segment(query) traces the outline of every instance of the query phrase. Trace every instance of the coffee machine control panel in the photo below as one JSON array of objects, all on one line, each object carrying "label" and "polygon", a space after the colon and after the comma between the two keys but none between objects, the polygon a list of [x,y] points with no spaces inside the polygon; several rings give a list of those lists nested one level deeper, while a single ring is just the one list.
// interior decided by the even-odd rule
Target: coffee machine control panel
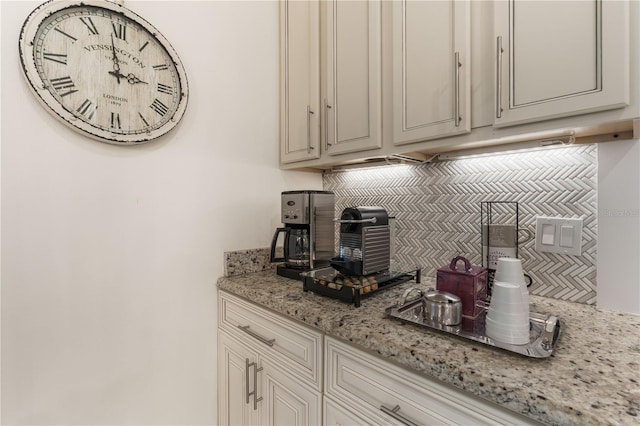
[{"label": "coffee machine control panel", "polygon": [[309,194],[301,193],[294,193],[290,194],[283,194],[282,199],[282,222],[285,224],[309,224]]}]

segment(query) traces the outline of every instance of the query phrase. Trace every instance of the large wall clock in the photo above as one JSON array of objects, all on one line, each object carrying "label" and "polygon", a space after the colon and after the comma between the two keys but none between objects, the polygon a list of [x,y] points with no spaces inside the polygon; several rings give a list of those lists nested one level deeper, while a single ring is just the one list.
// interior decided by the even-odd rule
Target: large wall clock
[{"label": "large wall clock", "polygon": [[30,88],[43,105],[61,121],[87,136],[108,143],[128,145],[147,142],[167,133],[179,123],[186,109],[188,94],[186,74],[177,53],[161,33],[148,22],[122,5],[107,0],[51,0],[39,6],[27,18],[22,28],[19,41],[21,63]]}]

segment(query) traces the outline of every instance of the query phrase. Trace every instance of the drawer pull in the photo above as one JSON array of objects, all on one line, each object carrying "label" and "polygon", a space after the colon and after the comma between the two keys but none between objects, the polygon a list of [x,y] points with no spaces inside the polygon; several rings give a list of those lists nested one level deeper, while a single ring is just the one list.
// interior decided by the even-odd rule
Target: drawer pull
[{"label": "drawer pull", "polygon": [[251,336],[271,347],[273,347],[275,342],[275,339],[268,339],[262,336],[261,336],[249,328],[251,327],[247,325],[245,326],[239,326],[237,327]]},{"label": "drawer pull", "polygon": [[381,411],[402,423],[408,426],[420,426],[415,423],[407,419],[401,415],[399,413],[400,409],[400,405],[396,405],[393,409],[389,409],[383,405],[380,408]]}]

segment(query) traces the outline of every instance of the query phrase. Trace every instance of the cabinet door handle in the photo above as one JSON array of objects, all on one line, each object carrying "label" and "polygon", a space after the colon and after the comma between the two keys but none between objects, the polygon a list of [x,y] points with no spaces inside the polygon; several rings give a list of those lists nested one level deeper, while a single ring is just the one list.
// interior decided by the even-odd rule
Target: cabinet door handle
[{"label": "cabinet door handle", "polygon": [[253,363],[250,363],[248,358],[246,358],[245,361],[245,384],[246,400],[246,404],[248,404],[250,400],[250,397],[251,393],[249,392],[250,382],[249,377],[249,373],[250,365]]},{"label": "cabinet door handle", "polygon": [[251,330],[249,325],[243,326],[238,325],[239,330],[240,329],[251,336],[271,347],[273,347],[274,343],[275,343],[275,339],[268,339]]},{"label": "cabinet door handle", "polygon": [[379,409],[386,414],[387,414],[396,420],[408,426],[419,426],[419,425],[407,419],[403,416],[399,414],[400,409],[400,405],[396,405],[393,409],[388,408],[383,405]]},{"label": "cabinet door handle", "polygon": [[459,52],[455,52],[454,58],[455,62],[454,61],[455,75],[455,88],[454,86],[455,94],[455,100],[454,117],[455,127],[459,127],[461,121],[460,110],[460,69],[462,65],[460,62],[460,56]]},{"label": "cabinet door handle", "polygon": [[311,122],[310,124],[311,117],[314,113],[311,109],[310,105],[307,105],[307,153],[310,153],[314,148],[311,144]]},{"label": "cabinet door handle", "polygon": [[497,36],[496,55],[497,64],[496,81],[496,118],[501,118],[502,110],[502,98],[501,100],[502,92],[502,69],[503,53],[504,51],[502,45],[502,36]]},{"label": "cabinet door handle", "polygon": [[400,409],[400,405],[396,405],[393,409],[388,408],[383,405],[380,408],[380,410],[397,420],[404,424],[408,426],[419,426],[419,425],[409,420],[400,414],[399,413]]},{"label": "cabinet door handle", "polygon": [[[253,394],[254,401],[254,405],[253,409],[257,411],[257,403],[262,401],[262,397],[257,398],[257,388],[258,390],[257,381],[257,376],[258,372],[262,371],[263,367],[258,368],[256,362],[249,362],[249,358],[246,358],[246,376],[245,374],[246,382],[246,403],[248,404],[250,402],[250,398]],[[254,369],[253,375],[254,389],[252,392],[249,392],[250,381],[249,380],[249,370],[252,366]]]},{"label": "cabinet door handle", "polygon": [[330,115],[330,111],[332,108],[332,106],[328,104],[328,103],[327,99],[324,99],[325,109],[325,116],[324,127],[325,133],[324,131],[325,137],[325,150],[328,150],[329,146],[332,146],[329,142],[329,126],[328,124]]}]

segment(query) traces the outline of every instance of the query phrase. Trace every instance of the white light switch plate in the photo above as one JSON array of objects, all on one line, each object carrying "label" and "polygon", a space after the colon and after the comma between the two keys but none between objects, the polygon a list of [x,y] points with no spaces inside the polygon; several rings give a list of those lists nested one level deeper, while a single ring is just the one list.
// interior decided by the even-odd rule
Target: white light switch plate
[{"label": "white light switch plate", "polygon": [[[579,256],[582,254],[582,234],[583,222],[582,218],[540,217],[536,217],[536,230],[535,247],[536,251],[556,253]],[[548,234],[550,229],[554,230],[553,238]]]}]

